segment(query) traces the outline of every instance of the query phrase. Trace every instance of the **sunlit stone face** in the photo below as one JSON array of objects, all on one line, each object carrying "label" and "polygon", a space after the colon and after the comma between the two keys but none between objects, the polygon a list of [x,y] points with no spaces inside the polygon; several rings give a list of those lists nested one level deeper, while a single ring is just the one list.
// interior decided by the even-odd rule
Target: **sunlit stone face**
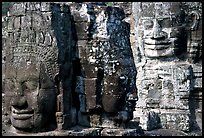
[{"label": "sunlit stone face", "polygon": [[176,50],[183,44],[185,40],[180,40],[184,38],[183,29],[184,18],[178,3],[160,2],[154,2],[152,3],[142,3],[140,12],[141,11],[138,24],[139,25],[138,29],[139,33],[138,34],[141,41],[140,40],[140,44],[144,49],[144,53],[146,57],[152,58],[167,57],[171,57],[178,53],[177,52]]},{"label": "sunlit stone face", "polygon": [[54,129],[56,126],[55,122],[56,122],[55,118],[56,106],[56,90],[54,82],[50,79],[45,69],[45,65],[40,62],[34,63],[31,61],[25,61],[23,60],[19,62],[17,67],[15,63],[8,63],[8,70],[6,72],[5,87],[7,92],[12,93],[11,104],[11,120],[12,126],[18,130],[25,131],[33,132],[48,131]]}]

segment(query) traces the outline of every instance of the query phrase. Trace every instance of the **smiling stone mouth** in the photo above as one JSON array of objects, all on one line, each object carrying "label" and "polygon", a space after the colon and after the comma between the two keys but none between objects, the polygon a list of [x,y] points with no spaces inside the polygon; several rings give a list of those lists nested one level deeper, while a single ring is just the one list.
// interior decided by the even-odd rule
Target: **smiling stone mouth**
[{"label": "smiling stone mouth", "polygon": [[13,108],[12,109],[12,117],[16,120],[25,120],[31,118],[33,116],[34,110],[17,110]]},{"label": "smiling stone mouth", "polygon": [[158,40],[160,41],[151,39],[145,39],[144,42],[145,44],[150,45],[167,45],[171,44],[171,41],[169,40]]},{"label": "smiling stone mouth", "polygon": [[145,49],[156,50],[162,50],[170,48],[170,46],[168,45],[145,45]]},{"label": "smiling stone mouth", "polygon": [[32,117],[34,115],[32,114],[12,114],[13,119],[18,120],[26,120]]},{"label": "smiling stone mouth", "polygon": [[170,40],[166,40],[158,41],[150,39],[146,39],[145,41],[144,39],[145,49],[159,50],[166,49],[170,47],[171,41]]}]

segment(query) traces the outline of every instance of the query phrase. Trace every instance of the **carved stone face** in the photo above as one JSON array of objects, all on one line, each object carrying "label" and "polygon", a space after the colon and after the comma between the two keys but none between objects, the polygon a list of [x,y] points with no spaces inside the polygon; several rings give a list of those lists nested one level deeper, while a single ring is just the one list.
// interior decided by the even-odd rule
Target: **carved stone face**
[{"label": "carved stone face", "polygon": [[139,29],[139,33],[138,34],[141,41],[140,40],[140,44],[144,49],[144,53],[146,57],[152,58],[167,57],[171,57],[175,54],[177,54],[176,51],[179,47],[180,43],[185,44],[181,42],[185,40],[179,40],[183,37],[179,37],[182,35],[184,36],[182,29],[183,28],[182,24],[184,20],[181,10],[179,7],[179,3],[159,2],[155,2],[153,3],[142,3],[140,16],[139,19]]},{"label": "carved stone face", "polygon": [[51,129],[54,129],[55,125],[56,99],[56,89],[53,81],[49,77],[45,70],[44,64],[40,63],[36,63],[21,61],[18,67],[15,67],[15,64],[8,64],[8,69],[6,73],[6,80],[5,78],[6,84],[5,82],[6,91],[12,94],[11,103],[11,120],[12,126],[18,130],[36,132],[43,131],[47,131]]}]

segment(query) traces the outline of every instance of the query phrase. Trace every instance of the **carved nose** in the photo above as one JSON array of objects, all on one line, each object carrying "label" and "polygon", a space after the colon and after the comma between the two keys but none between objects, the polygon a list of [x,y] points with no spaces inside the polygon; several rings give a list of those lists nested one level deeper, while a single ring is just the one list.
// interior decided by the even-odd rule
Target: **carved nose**
[{"label": "carved nose", "polygon": [[25,96],[24,96],[17,95],[13,97],[11,101],[11,105],[15,108],[19,109],[23,109],[27,108],[28,104],[27,103]]},{"label": "carved nose", "polygon": [[164,39],[165,38],[165,34],[162,30],[162,29],[157,20],[156,18],[154,21],[154,26],[153,27],[151,39]]}]

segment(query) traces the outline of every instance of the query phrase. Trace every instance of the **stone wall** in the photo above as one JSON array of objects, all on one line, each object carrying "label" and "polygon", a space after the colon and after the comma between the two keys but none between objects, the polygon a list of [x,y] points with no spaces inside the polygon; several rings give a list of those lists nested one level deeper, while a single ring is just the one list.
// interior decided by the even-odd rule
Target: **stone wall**
[{"label": "stone wall", "polygon": [[[78,133],[70,131],[63,133],[55,132],[51,134],[39,133],[39,135],[112,135],[142,135],[143,133],[138,125],[139,118],[139,125],[145,130],[151,130],[160,128],[181,130],[187,132],[197,130],[202,130],[202,3],[198,2],[182,2],[181,7],[184,12],[185,18],[185,37],[187,41],[180,48],[176,49],[172,48],[175,52],[175,56],[165,58],[162,53],[156,60],[144,52],[149,49],[145,49],[140,45],[141,41],[142,28],[139,21],[141,9],[141,5],[152,6],[157,3],[129,2],[112,2],[110,7],[103,2],[84,2],[80,3],[70,2],[27,2],[14,4],[7,16],[2,16],[2,95],[4,124],[11,125],[10,118],[10,102],[13,96],[13,91],[9,91],[5,77],[9,69],[8,63],[12,60],[11,48],[22,46],[26,48],[19,54],[24,53],[28,45],[32,46],[36,45],[41,48],[33,53],[38,55],[40,59],[45,59],[42,51],[46,51],[51,54],[53,50],[56,63],[48,67],[47,71],[50,77],[57,81],[58,90],[55,116],[58,130],[69,130],[76,126],[84,127],[83,132]],[[164,8],[168,9],[168,3],[160,2],[157,4]],[[55,70],[55,66],[59,66],[59,70]],[[56,78],[56,72],[60,73]],[[152,10],[146,12],[155,11],[153,7]],[[181,10],[175,8],[173,11]],[[97,128],[92,130],[88,128]]]},{"label": "stone wall", "polygon": [[[79,124],[87,126],[95,126],[114,127],[112,119],[105,120],[109,117],[109,113],[126,112],[131,113],[133,109],[135,102],[131,101],[131,102],[127,99],[132,95],[136,95],[135,84],[134,80],[136,75],[135,65],[134,64],[130,45],[129,36],[129,24],[121,20],[125,18],[124,10],[117,7],[107,7],[107,6],[88,3],[81,3],[76,6],[76,4],[70,5],[76,25],[76,29],[78,34],[78,54],[80,62],[81,70],[79,70],[77,78],[77,93],[79,94],[81,106],[80,107],[80,111]],[[101,112],[100,109],[105,111],[102,118],[98,115],[92,114],[95,112]],[[80,118],[87,118],[94,121],[88,122]],[[127,119],[132,116],[127,115]],[[84,115],[88,113],[91,116]],[[120,101],[121,105],[118,105]],[[102,119],[102,122],[98,121]],[[119,40],[118,38],[122,38]]]}]

